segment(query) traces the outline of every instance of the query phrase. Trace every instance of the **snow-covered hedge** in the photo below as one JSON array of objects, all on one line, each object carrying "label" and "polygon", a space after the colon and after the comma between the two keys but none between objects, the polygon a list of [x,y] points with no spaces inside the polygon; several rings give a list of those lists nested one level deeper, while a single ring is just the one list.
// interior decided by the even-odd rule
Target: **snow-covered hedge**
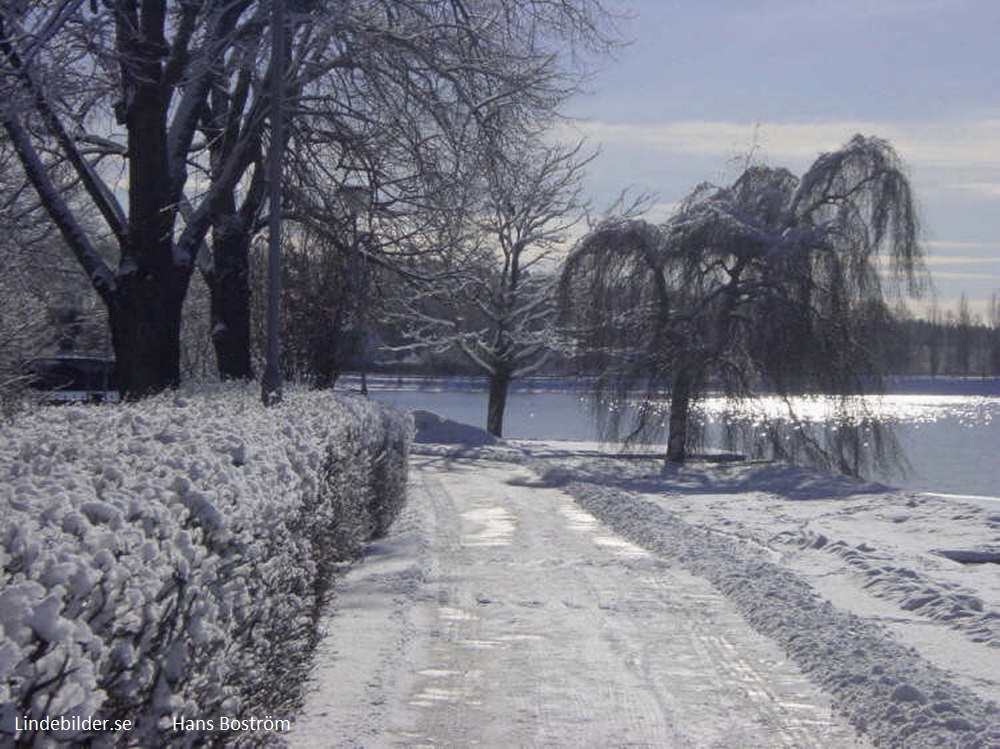
[{"label": "snow-covered hedge", "polygon": [[[135,405],[46,408],[0,429],[0,744],[9,740],[15,719],[69,716],[132,721],[130,732],[85,734],[71,730],[51,737],[73,743],[92,739],[94,745],[164,746],[211,742],[211,734],[173,731],[174,720],[231,717],[291,717],[315,634],[315,616],[333,563],[356,553],[366,539],[384,533],[404,503],[406,455],[412,429],[409,417],[365,401],[323,393],[289,393],[279,407],[265,411],[254,388],[222,387],[210,392],[168,394]],[[242,733],[242,744],[266,740],[262,733]]]}]

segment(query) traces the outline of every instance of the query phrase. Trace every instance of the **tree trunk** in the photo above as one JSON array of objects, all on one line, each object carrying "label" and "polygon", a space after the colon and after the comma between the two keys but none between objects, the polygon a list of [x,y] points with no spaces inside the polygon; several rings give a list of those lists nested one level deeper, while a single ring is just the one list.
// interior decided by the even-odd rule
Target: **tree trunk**
[{"label": "tree trunk", "polygon": [[692,380],[690,374],[683,372],[676,377],[671,394],[667,456],[667,461],[681,463],[685,462],[687,455],[688,426],[692,396]]},{"label": "tree trunk", "polygon": [[237,217],[226,217],[226,227],[215,226],[213,248],[213,268],[210,274],[211,337],[215,351],[219,375],[224,380],[253,380],[251,356],[251,332],[250,291],[248,273],[249,232]]},{"label": "tree trunk", "polygon": [[116,359],[120,392],[124,398],[134,400],[180,385],[180,315],[190,276],[190,266],[178,266],[173,250],[174,225],[177,213],[171,174],[167,120],[170,97],[166,95],[163,76],[165,13],[164,3],[145,3],[138,18],[129,15],[128,5],[134,13],[136,3],[123,4],[114,15],[122,91],[121,110],[115,109],[120,123],[126,125],[128,154],[128,227],[121,249],[117,291],[109,306],[109,320]]},{"label": "tree trunk", "polygon": [[487,431],[497,437],[502,437],[504,415],[510,381],[510,376],[505,372],[490,374],[489,385],[490,383],[487,419]]},{"label": "tree trunk", "polygon": [[123,398],[134,400],[180,385],[180,336],[181,314],[189,273],[181,268],[164,275],[135,275],[120,277],[119,290],[114,304],[108,312],[117,367],[118,385]]}]

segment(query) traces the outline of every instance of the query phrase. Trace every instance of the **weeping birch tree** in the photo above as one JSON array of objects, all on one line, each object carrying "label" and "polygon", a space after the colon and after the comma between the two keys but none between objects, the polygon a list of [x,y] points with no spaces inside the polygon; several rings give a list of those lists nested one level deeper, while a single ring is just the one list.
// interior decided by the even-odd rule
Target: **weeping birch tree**
[{"label": "weeping birch tree", "polygon": [[[660,404],[669,402],[667,460],[684,462],[695,439],[692,409],[711,387],[738,401],[766,391],[783,397],[791,410],[793,394],[821,394],[833,398],[845,425],[865,418],[861,395],[881,389],[880,364],[864,334],[871,309],[892,295],[918,294],[924,273],[914,198],[901,160],[886,140],[858,135],[837,151],[821,155],[801,178],[784,169],[749,166],[731,186],[701,185],[683,203],[673,218],[658,227],[639,220],[607,220],[584,238],[567,258],[561,275],[559,296],[563,327],[578,352],[590,355],[602,371],[598,387],[601,396],[636,403],[635,410],[621,409],[609,421],[610,431],[635,438],[652,433],[663,421]],[[858,472],[859,444],[840,431],[821,441],[800,430],[802,448],[846,473]]]}]

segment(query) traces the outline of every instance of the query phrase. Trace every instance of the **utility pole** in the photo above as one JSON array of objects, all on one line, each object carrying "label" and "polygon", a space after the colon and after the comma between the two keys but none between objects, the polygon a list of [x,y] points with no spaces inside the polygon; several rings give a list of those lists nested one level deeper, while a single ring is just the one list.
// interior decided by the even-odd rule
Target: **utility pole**
[{"label": "utility pole", "polygon": [[365,289],[364,268],[364,259],[361,252],[358,220],[361,215],[369,216],[368,236],[371,236],[371,226],[370,213],[374,198],[374,191],[370,184],[344,185],[337,189],[337,193],[343,208],[351,221],[351,254],[350,263],[353,291],[356,298],[355,331],[360,337],[358,345],[361,346],[361,395],[368,396],[366,365],[364,361],[364,319],[367,300],[363,298]]},{"label": "utility pole", "polygon": [[271,110],[271,139],[268,157],[269,205],[269,232],[266,363],[262,383],[262,400],[266,407],[280,403],[282,396],[282,380],[279,366],[280,350],[281,251],[282,215],[282,181],[284,146],[284,89],[285,65],[285,0],[273,0],[272,13]]}]

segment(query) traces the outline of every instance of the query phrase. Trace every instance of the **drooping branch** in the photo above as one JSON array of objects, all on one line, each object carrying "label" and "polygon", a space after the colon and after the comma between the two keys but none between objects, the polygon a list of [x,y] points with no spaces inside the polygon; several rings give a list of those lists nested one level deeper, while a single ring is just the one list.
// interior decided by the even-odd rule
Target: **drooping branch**
[{"label": "drooping branch", "polygon": [[[908,290],[918,288],[921,254],[913,196],[898,157],[884,140],[856,136],[840,151],[822,155],[800,180],[784,169],[751,166],[729,187],[700,186],[683,202],[677,214],[660,227],[633,221],[611,221],[599,226],[579,243],[564,264],[559,288],[564,331],[579,353],[591,356],[603,374],[598,384],[598,396],[639,399],[632,435],[642,434],[658,399],[671,398],[670,456],[683,456],[689,437],[688,413],[710,382],[734,401],[764,390],[786,397],[807,392],[835,396],[839,408],[859,408],[858,423],[871,423],[857,394],[880,390],[880,363],[866,340],[865,322],[886,298],[879,258],[888,256],[892,273],[906,281]],[[830,435],[825,444],[832,462],[842,468],[853,460],[837,452],[850,443]],[[614,432],[620,427],[621,410],[609,419]],[[802,447],[815,456],[815,442]]]}]

